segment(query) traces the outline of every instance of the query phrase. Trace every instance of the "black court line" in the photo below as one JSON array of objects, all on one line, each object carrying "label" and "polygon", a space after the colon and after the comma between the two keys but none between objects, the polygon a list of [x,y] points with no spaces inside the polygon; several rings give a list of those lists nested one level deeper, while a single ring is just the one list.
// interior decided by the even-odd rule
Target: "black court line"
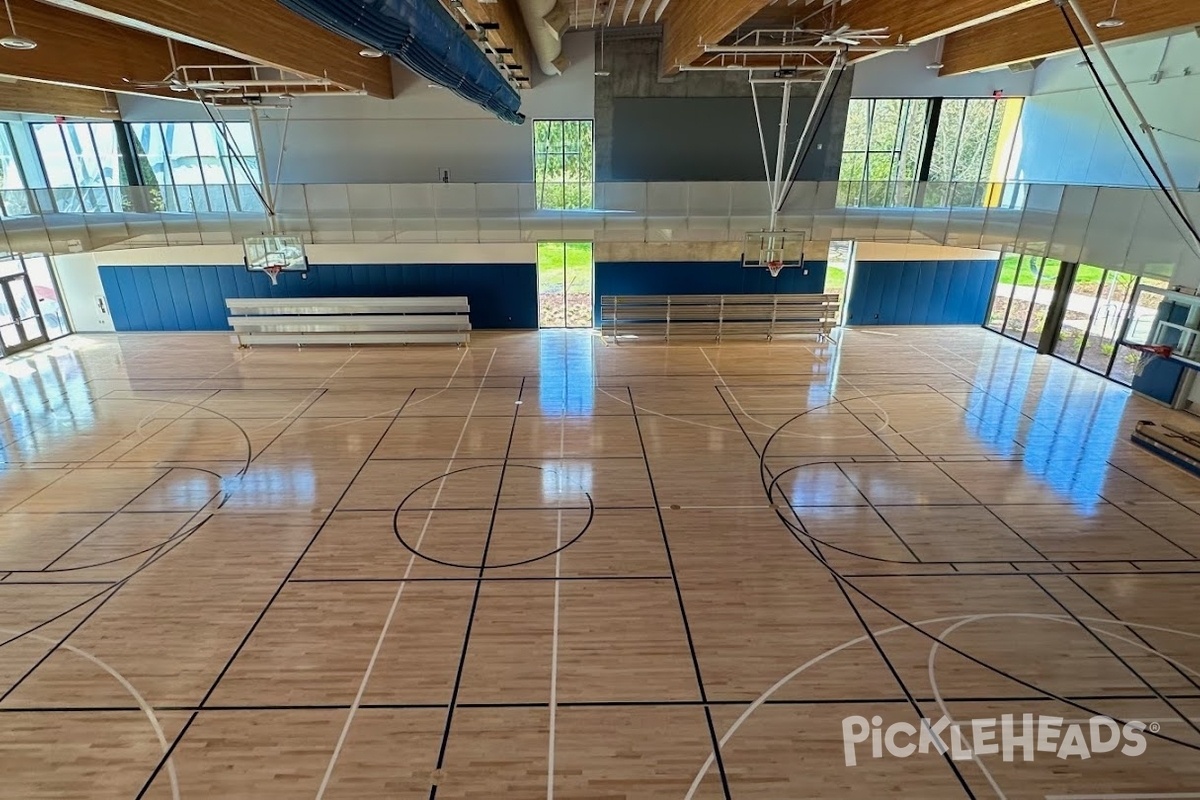
[{"label": "black court line", "polygon": [[[515,405],[508,440],[505,456],[500,468],[500,478],[497,486],[487,532],[476,578],[472,601],[467,621],[449,705],[436,763],[435,770],[440,772],[444,767],[452,725],[460,691],[475,617],[483,585],[491,542],[500,506],[504,480],[509,463],[508,454],[511,450],[521,405]],[[433,781],[429,794],[430,800],[436,798],[438,787],[437,783]],[[518,401],[523,395],[524,389],[523,385],[518,391]]]},{"label": "black court line", "polygon": [[[225,676],[273,604],[277,599],[331,518],[339,503],[345,498],[354,482],[362,472],[370,458],[369,453],[337,500],[325,516],[281,582],[257,616],[204,695],[199,704],[198,709],[203,709],[212,696],[220,682]],[[139,800],[144,797],[198,716],[199,710],[190,715],[148,776],[136,796]],[[376,449],[386,436],[391,427],[390,422],[375,444]],[[399,417],[399,409],[392,421]],[[409,400],[414,393],[410,392]]]},{"label": "black court line", "polygon": [[1112,656],[1135,678],[1146,687],[1176,715],[1198,734],[1200,734],[1200,726],[1181,710],[1162,692],[1155,686],[1122,656],[1097,632],[1084,624],[1077,614],[1072,610],[1035,576],[1030,575],[1029,579],[1058,606],[1075,621],[1076,625],[1090,636],[1105,650]]},{"label": "black court line", "polygon": [[[1115,613],[1092,592],[1079,582],[1073,574],[1065,577],[1071,583],[1107,614],[1116,621],[1123,622]],[[1177,673],[1196,689],[1200,690],[1200,683],[1191,675],[1174,662],[1168,661],[1167,664]],[[1130,627],[1122,628],[1131,634],[1149,648],[1156,649],[1136,628]]]},{"label": "black court line", "polygon": [[[296,583],[390,583],[439,582],[471,582],[481,580],[485,582],[505,581],[509,582],[590,581],[664,581],[672,579],[670,575],[609,576],[586,576],[508,576],[479,578],[474,576],[452,577],[387,578],[383,577],[331,578],[292,578],[289,582]],[[487,567],[489,571],[502,568],[500,567]]]},{"label": "black court line", "polygon": [[139,567],[124,578],[114,582],[98,592],[17,635],[11,636],[0,644],[0,648],[49,625],[61,619],[94,601],[100,600],[46,652],[0,695],[0,704],[4,701],[55,653],[63,643],[78,631],[135,577],[184,542],[212,518],[211,514],[192,527],[187,527],[203,510],[194,513],[175,536],[156,546]]},{"label": "black court line", "polygon": [[[851,599],[836,570],[829,566],[826,556],[819,549],[820,542],[814,539],[807,542],[801,540],[793,533],[793,537],[829,571],[845,601],[881,660],[887,668],[904,696],[904,702],[910,706],[922,720],[926,717],[917,699],[903,680],[855,603]],[[752,451],[759,457],[760,479],[765,471],[766,475],[773,475],[766,463],[766,454],[773,439],[789,422],[782,424],[766,442],[761,452],[737,418],[725,395],[718,386],[717,391],[743,434]],[[947,751],[942,757],[968,796],[973,799],[975,796],[965,778]],[[773,502],[773,490],[779,478],[772,476],[772,481],[768,487],[765,478],[763,482],[768,501]],[[803,524],[795,510],[786,505],[802,526]],[[781,521],[785,521],[779,507],[774,511]]]},{"label": "black court line", "polygon": [[713,719],[692,632],[687,615],[683,596],[653,476],[636,406],[631,389],[626,387],[640,445],[643,455],[642,459],[658,519],[661,534],[684,631],[711,740],[712,751],[726,800],[731,800],[731,792],[720,743]]},{"label": "black court line", "polygon": [[[209,705],[202,708],[192,705],[162,705],[153,707],[156,712],[191,713],[213,713],[347,711],[351,707],[343,704],[305,704],[289,705],[266,704],[262,705]],[[901,697],[834,697],[830,698],[770,698],[762,703],[766,706],[795,707],[842,705],[908,705],[908,699]],[[554,703],[559,708],[595,709],[602,708],[660,708],[667,707],[700,708],[706,704],[698,700],[597,700],[593,701],[564,701]],[[17,707],[8,706],[0,708],[0,716],[7,714],[36,714],[120,712],[144,714],[144,709],[137,706],[47,706]],[[974,704],[1019,704],[1057,702],[1050,697],[1031,696],[944,696],[940,698],[945,703]],[[478,709],[510,709],[549,708],[549,702],[531,701],[527,702],[460,702],[457,708]],[[363,702],[357,708],[375,710],[426,710],[447,708],[446,703],[416,703],[400,704]],[[1114,694],[1110,695],[1079,695],[1072,698],[1079,701],[1106,701],[1119,702],[1154,701],[1158,699],[1155,695]],[[710,699],[707,704],[714,707],[745,707],[750,703],[743,699]],[[1174,700],[1200,700],[1200,693],[1168,695]],[[934,704],[939,698],[918,696],[917,702]]]},{"label": "black court line", "polygon": [[[983,668],[1012,682],[1094,716],[1100,715],[1097,711],[1067,697],[1038,686],[987,662],[927,631],[870,594],[822,559],[818,562],[824,567],[848,596],[848,590],[910,630]],[[789,521],[777,507],[776,516],[798,543],[808,551],[807,543],[811,536],[805,529],[801,520],[796,515],[796,525]],[[765,491],[770,498],[779,479],[778,475],[768,484],[767,477],[770,473],[766,466],[765,455],[760,454],[760,473]],[[1148,731],[1154,738],[1170,742],[1192,750],[1200,750],[1200,746],[1165,733]],[[1108,715],[1122,725],[1128,721]],[[768,447],[775,434],[767,442]],[[858,615],[857,606],[852,605]],[[957,775],[957,768],[951,763]]]},{"label": "black court line", "polygon": [[916,563],[922,563],[922,559],[903,537],[899,533],[888,519],[881,514],[874,503],[857,483],[845,471],[840,464],[835,464],[838,471],[863,499],[867,505],[875,514],[878,519],[885,525],[895,538],[910,554]]}]

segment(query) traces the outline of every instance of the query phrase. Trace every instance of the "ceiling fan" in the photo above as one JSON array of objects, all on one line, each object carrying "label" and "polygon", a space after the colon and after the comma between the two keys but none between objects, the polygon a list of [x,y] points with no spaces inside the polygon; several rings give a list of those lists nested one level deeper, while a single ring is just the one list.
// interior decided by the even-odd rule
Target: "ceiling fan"
[{"label": "ceiling fan", "polygon": [[[122,78],[122,81],[134,88],[146,90],[155,89],[169,89],[172,91],[183,93],[191,92],[192,88],[174,72],[162,80],[143,82],[134,81],[128,78]],[[225,91],[221,89],[206,87],[205,91]]]},{"label": "ceiling fan", "polygon": [[857,46],[864,43],[871,44],[877,44],[881,41],[889,38],[888,28],[884,27],[864,29],[856,29],[846,23],[833,30],[821,31],[813,31],[820,36],[819,45],[836,45]]}]

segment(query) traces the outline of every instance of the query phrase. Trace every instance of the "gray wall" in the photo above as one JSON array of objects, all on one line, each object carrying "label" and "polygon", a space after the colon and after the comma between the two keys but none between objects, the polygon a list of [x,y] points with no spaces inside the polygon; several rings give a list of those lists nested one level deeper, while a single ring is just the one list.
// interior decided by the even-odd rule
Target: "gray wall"
[{"label": "gray wall", "polygon": [[[1046,62],[1036,70],[1033,95],[1027,99],[1016,137],[1011,178],[1019,180],[1054,183],[1151,186],[1151,182],[1129,142],[1114,119],[1089,70],[1076,66],[1081,56],[1069,54]],[[1200,83],[1200,40],[1194,33],[1113,47],[1110,54],[1151,125],[1162,130],[1155,133],[1181,189],[1200,189]],[[1138,122],[1115,86],[1109,90],[1150,157],[1155,158],[1146,138],[1138,132]],[[1097,64],[1102,77],[1109,78],[1103,64]],[[1162,72],[1157,82],[1150,76]]]},{"label": "gray wall", "polygon": [[[397,65],[394,71],[397,97],[390,100],[356,96],[296,98],[288,125],[281,183],[430,183],[439,180],[439,168],[450,169],[451,182],[529,182],[533,180],[532,125],[512,126],[442,88],[430,88],[428,81]],[[584,31],[566,36],[564,52],[572,62],[561,77],[540,79],[532,89],[522,93],[522,110],[530,121],[540,118],[591,118],[593,113],[594,57],[593,34]],[[198,104],[123,95],[120,102],[125,121],[207,120]],[[274,176],[284,127],[284,111],[265,108],[264,143],[267,168]],[[245,119],[244,113],[228,112],[230,119]]]},{"label": "gray wall", "polygon": [[[643,181],[764,180],[764,170],[749,82],[742,71],[686,73],[664,80],[659,77],[659,40],[639,38],[605,42],[604,68],[612,75],[596,77],[595,95],[597,180]],[[799,173],[801,180],[836,180],[853,72],[844,75],[808,158],[802,163]],[[817,84],[797,84],[793,90],[790,139],[794,145],[816,96]],[[780,87],[766,87],[760,93],[769,150],[773,164],[781,94]]]}]

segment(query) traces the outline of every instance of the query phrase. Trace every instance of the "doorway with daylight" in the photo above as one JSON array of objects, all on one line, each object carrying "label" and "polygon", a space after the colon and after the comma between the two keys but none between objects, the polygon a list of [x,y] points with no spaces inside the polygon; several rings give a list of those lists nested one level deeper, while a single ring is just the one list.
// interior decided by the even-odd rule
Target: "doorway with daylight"
[{"label": "doorway with daylight", "polygon": [[539,328],[593,328],[593,244],[589,242],[538,242],[538,285]]}]

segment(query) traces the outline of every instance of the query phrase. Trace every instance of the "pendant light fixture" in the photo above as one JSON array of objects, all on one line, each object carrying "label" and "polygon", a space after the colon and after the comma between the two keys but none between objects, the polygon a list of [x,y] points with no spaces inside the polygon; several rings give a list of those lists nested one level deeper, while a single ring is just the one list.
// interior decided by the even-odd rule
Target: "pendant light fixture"
[{"label": "pendant light fixture", "polygon": [[1119,0],[1114,0],[1112,10],[1109,16],[1097,22],[1096,27],[1102,29],[1112,29],[1121,27],[1125,25],[1125,20],[1117,16],[1117,7]]},{"label": "pendant light fixture", "polygon": [[11,8],[9,0],[4,0],[6,10],[8,19],[10,25],[11,35],[0,38],[0,45],[7,49],[18,50],[31,50],[37,47],[37,43],[31,39],[19,35],[16,31]]}]

